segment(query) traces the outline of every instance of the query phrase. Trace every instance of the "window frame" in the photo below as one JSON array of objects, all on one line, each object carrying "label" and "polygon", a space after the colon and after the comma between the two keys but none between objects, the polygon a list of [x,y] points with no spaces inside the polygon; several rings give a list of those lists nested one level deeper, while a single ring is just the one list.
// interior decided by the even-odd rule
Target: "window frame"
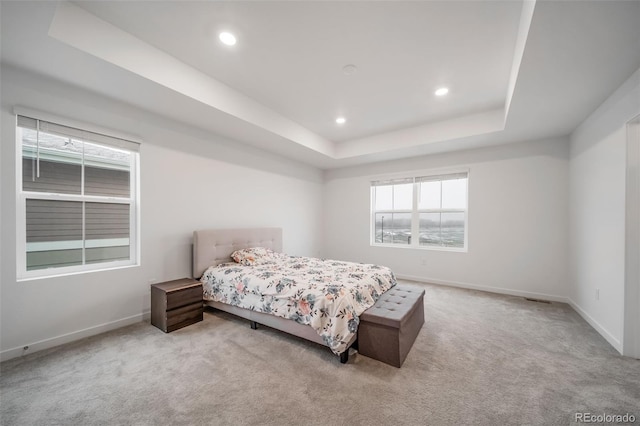
[{"label": "window frame", "polygon": [[[467,167],[459,169],[432,170],[390,175],[378,176],[369,178],[370,192],[370,246],[375,247],[410,249],[443,251],[454,252],[468,252],[468,241],[469,227],[468,223],[469,211],[469,193],[470,171]],[[443,208],[437,209],[419,209],[418,196],[420,181],[417,179],[460,174],[466,174],[467,186],[465,201],[466,209]],[[464,212],[464,242],[463,247],[455,247],[431,245],[420,245],[419,238],[419,218],[421,213],[459,213]],[[385,243],[376,242],[376,225],[375,218],[378,213],[411,213],[411,240],[410,244]],[[412,198],[413,204],[411,210],[402,209],[396,210],[391,209],[387,210],[375,210],[376,198],[375,194],[376,182],[385,181],[401,183],[409,179],[413,180],[413,187]]]},{"label": "window frame", "polygon": [[[47,192],[23,191],[23,147],[22,128],[18,122],[18,116],[23,116],[95,134],[140,144],[140,141],[133,137],[90,125],[20,108],[15,108],[16,170],[16,273],[17,281],[23,281],[64,276],[140,266],[140,156],[139,151],[126,149],[131,155],[129,174],[130,178],[130,191],[128,199],[124,197],[92,195],[80,194],[70,194]],[[81,244],[83,251],[83,265],[66,266],[27,270],[26,207],[28,199],[35,200],[44,200],[81,202],[83,214],[83,234]],[[126,204],[131,206],[129,210],[129,259],[92,263],[85,263],[85,253],[84,249],[88,248],[84,231],[86,223],[85,208],[87,203]],[[98,142],[88,139],[76,138],[86,143],[119,149],[123,148],[102,142]],[[84,188],[84,163],[81,174],[81,188]]]}]

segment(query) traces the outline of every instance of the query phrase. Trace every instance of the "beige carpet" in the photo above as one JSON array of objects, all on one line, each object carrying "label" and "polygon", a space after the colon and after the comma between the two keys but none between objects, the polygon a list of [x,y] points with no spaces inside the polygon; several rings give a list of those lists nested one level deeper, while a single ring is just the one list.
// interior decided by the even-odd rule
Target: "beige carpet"
[{"label": "beige carpet", "polygon": [[304,425],[432,425],[573,424],[577,412],[596,414],[633,414],[640,423],[640,361],[621,357],[567,305],[532,303],[520,298],[425,284],[426,322],[401,370],[354,353],[345,366],[328,349],[263,327],[253,331],[247,322],[220,312],[206,311],[204,321],[166,335],[146,322],[3,363],[0,376],[1,425]]}]

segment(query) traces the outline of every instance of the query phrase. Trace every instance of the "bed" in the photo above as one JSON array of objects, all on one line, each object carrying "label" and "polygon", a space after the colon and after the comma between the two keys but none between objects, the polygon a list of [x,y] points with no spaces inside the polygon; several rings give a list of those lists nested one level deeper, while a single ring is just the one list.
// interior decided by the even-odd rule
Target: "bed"
[{"label": "bed", "polygon": [[[387,267],[282,255],[282,228],[253,228],[249,229],[219,229],[195,231],[193,237],[193,275],[203,282],[205,304],[212,307],[249,320],[253,329],[257,323],[327,346],[345,363],[348,359],[349,349],[356,341],[359,315],[397,282],[393,274]],[[260,247],[259,254],[267,256],[265,261],[261,256],[256,263],[240,259],[244,264],[235,262],[230,256],[235,252],[256,254],[250,249]],[[306,278],[308,284],[301,284]]]}]

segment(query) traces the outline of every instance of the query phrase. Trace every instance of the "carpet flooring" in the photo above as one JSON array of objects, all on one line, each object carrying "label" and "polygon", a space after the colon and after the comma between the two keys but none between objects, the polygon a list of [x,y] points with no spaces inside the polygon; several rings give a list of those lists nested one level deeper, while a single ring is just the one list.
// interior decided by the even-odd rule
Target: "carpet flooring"
[{"label": "carpet flooring", "polygon": [[550,425],[576,424],[576,413],[619,415],[630,414],[640,423],[640,361],[621,356],[570,307],[560,303],[545,304],[527,301],[523,298],[417,283],[425,288],[425,324],[401,369],[353,353],[345,366],[326,348],[262,326],[252,331],[246,321],[218,311],[205,310],[204,321],[167,334],[144,322],[0,364],[0,418],[2,425]]}]

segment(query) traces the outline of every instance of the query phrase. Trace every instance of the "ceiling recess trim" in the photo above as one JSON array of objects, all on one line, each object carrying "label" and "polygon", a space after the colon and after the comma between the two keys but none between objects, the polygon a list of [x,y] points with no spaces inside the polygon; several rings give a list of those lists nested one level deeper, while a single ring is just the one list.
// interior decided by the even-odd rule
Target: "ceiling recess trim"
[{"label": "ceiling recess trim", "polygon": [[536,4],[536,0],[524,0],[522,7],[521,17],[519,25],[518,33],[510,76],[508,90],[504,110],[504,121],[506,125],[508,115],[519,72],[527,41]]},{"label": "ceiling recess trim", "polygon": [[501,131],[505,129],[509,109],[515,89],[535,6],[535,0],[523,0],[520,20],[510,75],[504,103],[501,107],[445,120],[337,143],[326,139],[232,88],[123,30],[68,2],[59,2],[48,32],[49,36],[68,45],[101,59],[225,114],[231,120],[236,120],[265,131],[333,160],[345,159],[406,149]]},{"label": "ceiling recess trim", "polygon": [[334,158],[334,144],[285,117],[171,56],[77,6],[67,2],[60,2],[57,8],[48,32],[49,36],[80,50],[106,61],[241,120],[264,129],[324,155]]}]

